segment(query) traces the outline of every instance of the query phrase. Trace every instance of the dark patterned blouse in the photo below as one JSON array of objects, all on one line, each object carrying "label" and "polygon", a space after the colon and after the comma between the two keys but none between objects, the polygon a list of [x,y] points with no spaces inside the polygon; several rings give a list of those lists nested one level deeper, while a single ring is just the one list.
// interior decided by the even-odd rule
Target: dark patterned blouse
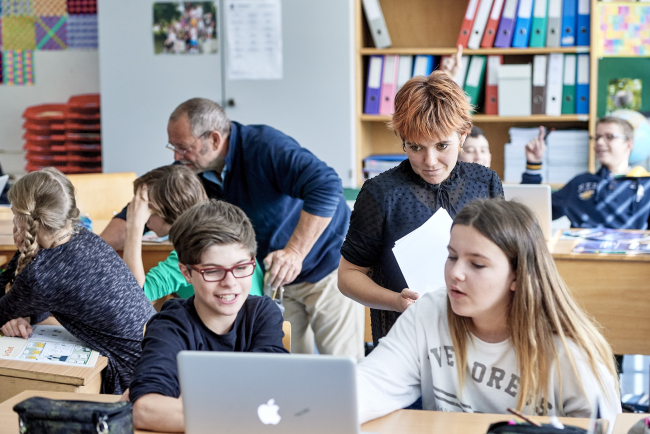
[{"label": "dark patterned blouse", "polygon": [[[475,163],[457,162],[448,179],[438,185],[429,184],[413,171],[408,158],[397,167],[381,174],[365,182],[357,198],[351,217],[349,230],[340,253],[348,262],[361,267],[369,267],[372,280],[379,285],[396,292],[400,292],[408,286],[392,251],[396,241],[418,228],[424,223],[441,207],[447,210],[452,218],[468,203],[476,199],[503,197],[502,184],[495,171]],[[373,340],[376,346],[379,339],[386,335],[399,316],[399,312],[371,309],[371,319]]]}]

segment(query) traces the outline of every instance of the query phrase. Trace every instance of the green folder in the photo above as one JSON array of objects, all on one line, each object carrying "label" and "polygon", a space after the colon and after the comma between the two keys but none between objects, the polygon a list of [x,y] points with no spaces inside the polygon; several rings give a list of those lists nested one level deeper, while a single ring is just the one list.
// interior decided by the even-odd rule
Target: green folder
[{"label": "green folder", "polygon": [[564,73],[562,93],[562,103],[561,114],[575,114],[576,107],[576,103],[575,99],[576,95],[576,54],[565,54],[564,59]]},{"label": "green folder", "polygon": [[548,7],[548,0],[535,0],[531,26],[529,47],[545,47],[546,42]]},{"label": "green folder", "polygon": [[485,72],[486,66],[486,56],[475,55],[471,57],[465,82],[464,89],[467,99],[472,105],[476,106],[478,102],[484,87]]}]

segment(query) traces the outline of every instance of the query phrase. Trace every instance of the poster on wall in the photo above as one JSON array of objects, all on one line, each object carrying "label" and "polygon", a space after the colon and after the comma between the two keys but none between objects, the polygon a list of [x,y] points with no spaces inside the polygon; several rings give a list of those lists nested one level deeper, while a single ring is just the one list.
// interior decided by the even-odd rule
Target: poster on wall
[{"label": "poster on wall", "polygon": [[153,4],[153,33],[154,51],[155,55],[172,54],[218,54],[217,25],[217,18],[215,2],[162,2]]},{"label": "poster on wall", "polygon": [[225,13],[228,52],[227,61],[227,75],[229,80],[283,79],[283,60],[281,6],[280,0],[226,0]]}]

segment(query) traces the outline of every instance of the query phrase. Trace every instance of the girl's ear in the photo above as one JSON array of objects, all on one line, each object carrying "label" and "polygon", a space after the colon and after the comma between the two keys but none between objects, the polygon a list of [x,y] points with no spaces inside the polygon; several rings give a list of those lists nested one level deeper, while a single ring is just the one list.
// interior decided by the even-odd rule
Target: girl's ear
[{"label": "girl's ear", "polygon": [[516,289],[516,281],[517,283],[516,279],[514,279],[511,284],[510,287],[510,289],[513,293]]},{"label": "girl's ear", "polygon": [[178,266],[181,273],[185,279],[188,284],[191,284],[191,277],[190,270],[183,264],[179,262]]}]

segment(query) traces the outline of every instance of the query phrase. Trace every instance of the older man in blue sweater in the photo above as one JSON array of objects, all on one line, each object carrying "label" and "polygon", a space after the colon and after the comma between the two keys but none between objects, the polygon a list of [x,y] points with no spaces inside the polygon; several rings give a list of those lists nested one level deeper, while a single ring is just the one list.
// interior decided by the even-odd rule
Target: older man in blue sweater
[{"label": "older man in blue sweater", "polygon": [[[258,246],[258,260],[265,265],[267,282],[274,287],[284,286],[285,320],[292,323],[292,352],[312,353],[315,341],[319,352],[325,354],[346,355],[358,358],[363,356],[364,311],[362,306],[342,295],[337,288],[337,275],[340,249],[348,229],[350,212],[342,193],[342,183],[335,171],[284,133],[265,125],[243,125],[229,120],[220,105],[206,99],[194,98],[179,105],[171,115],[168,125],[169,149],[173,151],[177,163],[184,164],[199,174],[209,197],[222,199],[243,209],[254,225]],[[112,245],[119,248],[120,222],[114,220],[102,236]]]}]

